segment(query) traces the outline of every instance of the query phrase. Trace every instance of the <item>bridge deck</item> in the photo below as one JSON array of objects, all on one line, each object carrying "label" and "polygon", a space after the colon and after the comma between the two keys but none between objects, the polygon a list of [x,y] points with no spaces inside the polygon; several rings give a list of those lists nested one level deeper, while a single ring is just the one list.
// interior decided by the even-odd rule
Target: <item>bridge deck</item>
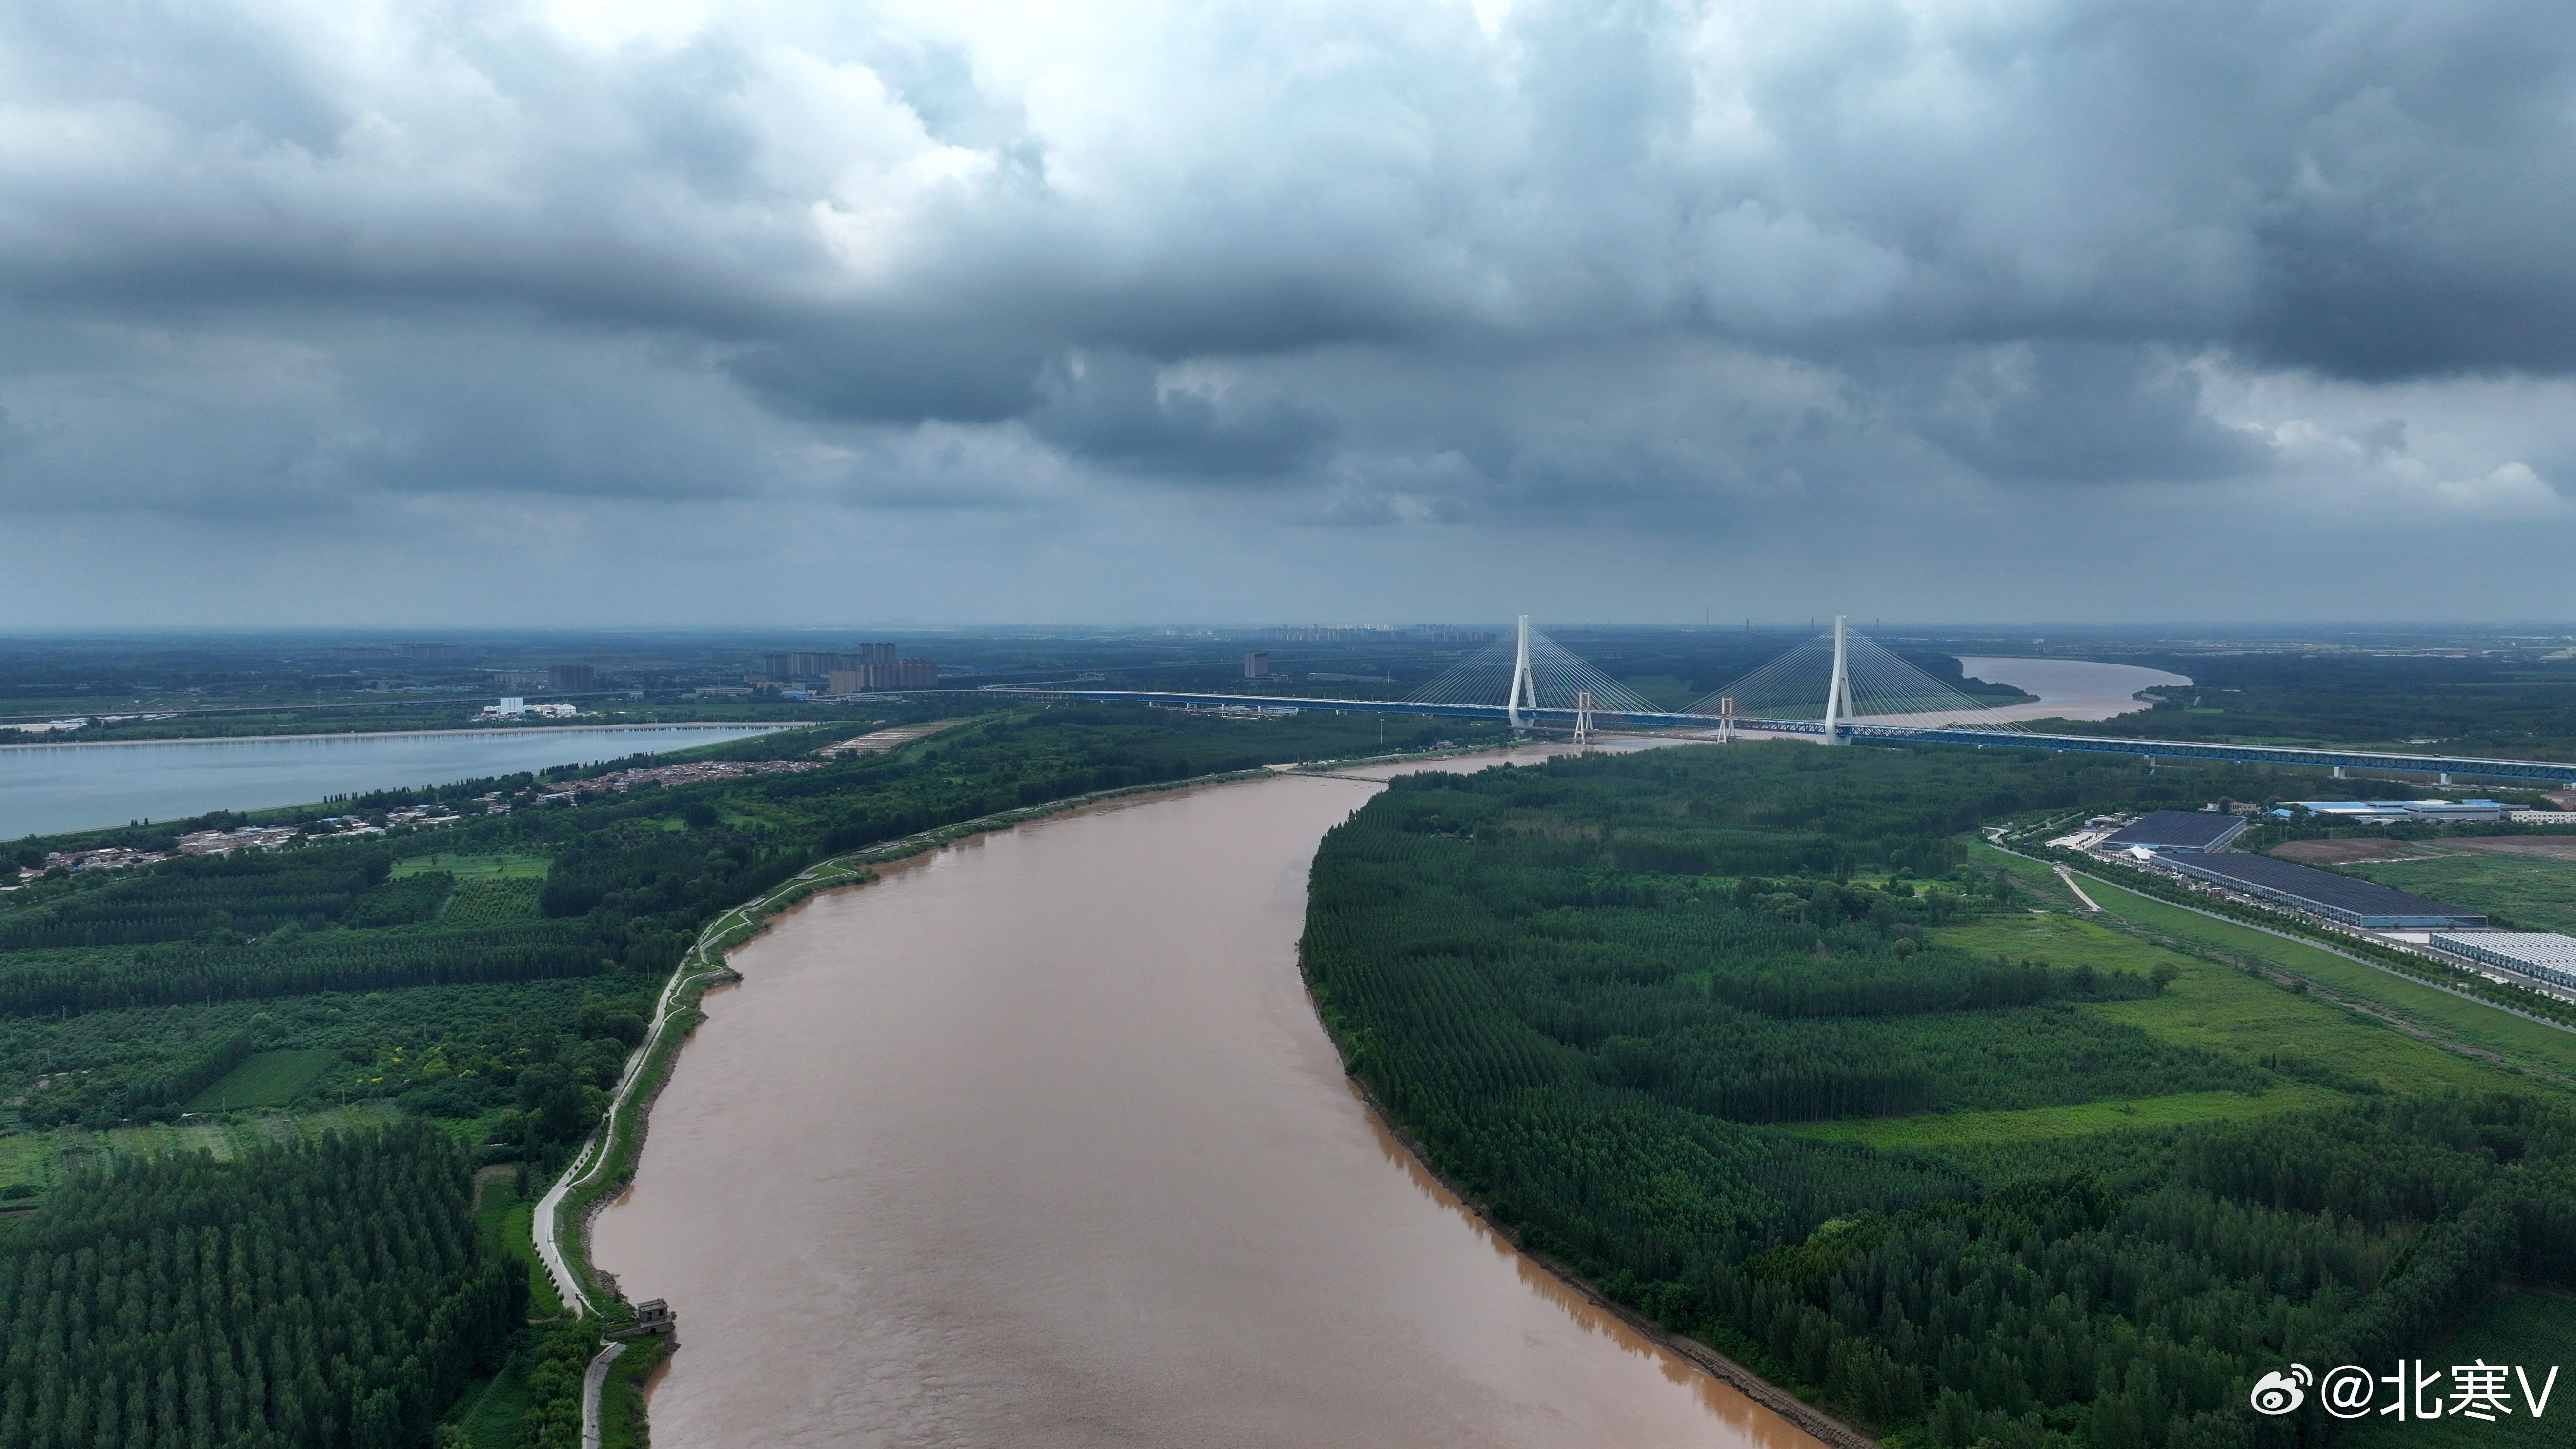
[{"label": "bridge deck", "polygon": [[[2373,769],[2443,776],[2576,783],[2576,763],[2193,742],[1848,722],[1839,728],[1843,737],[2164,758]],[[1510,716],[1505,706],[1183,692],[1020,688],[988,691],[1023,696],[1174,707],[1319,710],[1504,721]],[[1595,711],[1596,725],[1709,731],[1718,728],[1719,717],[1699,714]],[[1735,716],[1729,721],[1736,730],[1773,734],[1823,735],[1822,722]],[[1567,708],[1523,708],[1518,713],[1524,722],[1571,727],[1577,712]]]}]

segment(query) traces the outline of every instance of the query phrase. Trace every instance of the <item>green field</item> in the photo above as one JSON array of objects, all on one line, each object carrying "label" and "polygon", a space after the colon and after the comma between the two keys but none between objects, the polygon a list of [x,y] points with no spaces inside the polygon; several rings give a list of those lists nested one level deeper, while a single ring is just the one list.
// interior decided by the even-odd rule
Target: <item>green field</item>
[{"label": "green field", "polygon": [[1794,1130],[1811,1137],[1931,1151],[2258,1116],[2330,1105],[2344,1096],[2328,1084],[2355,1078],[2392,1093],[2446,1088],[2485,1092],[2507,1083],[2494,1068],[2416,1039],[2317,997],[2301,995],[2235,968],[2171,950],[2097,921],[2050,912],[1999,915],[1935,932],[1941,942],[1985,954],[2144,975],[2166,965],[2176,973],[2166,991],[2154,997],[2084,1005],[2079,1009],[2171,1042],[2311,1080],[2288,1080],[2260,1095],[2220,1091],[2002,1112],[1961,1112],[1802,1124]]},{"label": "green field", "polygon": [[2384,884],[2472,909],[2496,914],[2525,929],[2576,933],[2576,861],[2513,855],[2463,854],[2343,867],[2350,872]]},{"label": "green field", "polygon": [[2326,985],[2341,995],[2393,1009],[2430,1028],[2454,1049],[2493,1054],[2508,1064],[2562,1083],[2576,1076],[2576,1033],[2510,1014],[2325,950],[2156,901],[2119,888],[2088,883],[2085,888],[2108,910],[2144,928],[2286,970]]},{"label": "green field", "polygon": [[287,1105],[300,1091],[330,1066],[338,1054],[327,1049],[258,1053],[246,1059],[187,1103],[187,1111],[200,1113]]},{"label": "green field", "polygon": [[[2089,1005],[2081,1009],[2137,1027],[2164,1040],[2203,1048],[2238,1061],[2278,1064],[2285,1053],[2296,1063],[2323,1064],[2394,1092],[2451,1089],[2482,1092],[2503,1084],[2494,1068],[2407,1035],[2323,999],[2298,994],[2241,970],[2164,948],[2099,922],[2054,913],[1994,919],[1941,932],[1945,941],[1997,954],[2144,972],[2166,963],[2178,973],[2166,992],[2154,998]],[[2086,883],[2096,899],[2125,910],[2142,897]],[[2276,941],[2290,951],[2351,966],[2339,958]],[[2188,922],[2205,919],[2176,911]]]},{"label": "green field", "polygon": [[2518,1383],[2511,1390],[2514,1414],[2487,1422],[2464,1418],[2404,1422],[2385,1421],[2358,1428],[2342,1445],[2347,1449],[2559,1449],[2576,1441],[2576,1298],[2528,1289],[2499,1293],[2470,1324],[2424,1359],[2428,1367],[2447,1373],[2452,1364],[2476,1362],[2516,1365],[2528,1370],[2533,1390],[2541,1389],[2551,1365],[2563,1368],[2539,1421],[2530,1418]]},{"label": "green field", "polygon": [[456,876],[460,882],[493,879],[542,879],[548,872],[551,863],[547,856],[530,854],[440,854],[405,857],[392,865],[391,875],[396,878],[429,872],[444,872]]},{"label": "green field", "polygon": [[1811,1138],[1865,1143],[1876,1148],[1938,1151],[1942,1148],[2078,1136],[2124,1129],[2164,1127],[2326,1107],[2343,1100],[2339,1094],[2303,1084],[2290,1084],[2256,1096],[2234,1092],[2208,1092],[2011,1111],[1939,1113],[1881,1119],[1844,1119],[1800,1124],[1792,1130]]},{"label": "green field", "polygon": [[141,1124],[94,1132],[75,1127],[0,1134],[0,1188],[23,1181],[50,1190],[70,1174],[121,1160],[158,1156],[174,1152],[202,1152],[227,1161],[246,1148],[278,1141],[315,1137],[330,1129],[344,1132],[381,1125],[401,1114],[390,1102],[362,1102],[353,1105],[291,1114],[262,1114],[228,1120]]},{"label": "green field", "polygon": [[476,1207],[487,1240],[496,1250],[523,1263],[529,1273],[531,1318],[557,1317],[564,1311],[562,1302],[536,1254],[532,1239],[533,1204],[518,1194],[514,1172],[492,1172],[480,1179]]},{"label": "green field", "polygon": [[[2225,1018],[2255,998],[2242,998],[2218,1014],[2207,1013],[2191,1030],[2231,1035],[2262,1050],[2278,1043],[2312,1061],[2340,1066],[2400,1091],[2495,1089],[2499,1067],[2561,1085],[2576,1081],[2576,1034],[2504,1012],[2326,950],[2152,899],[2084,877],[2085,890],[2111,915],[2151,933],[2305,978],[2354,1003],[2395,1012],[2423,1033],[2423,1043],[2323,1002],[2312,1004],[2372,1036],[2339,1033],[2314,1043],[2294,1020],[2264,1011],[2233,1027]],[[2048,866],[1978,846],[1978,860],[2003,867],[2054,899],[2065,893]],[[2093,1008],[2157,1032],[2155,1004],[2131,1002]],[[2288,994],[2222,967],[2210,981],[2241,983],[2248,991]],[[2422,1051],[2425,1041],[2448,1051]],[[2176,997],[2193,995],[2177,982]]]},{"label": "green field", "polygon": [[441,908],[439,920],[450,923],[465,923],[534,918],[538,916],[541,881],[535,877],[495,877],[470,878],[462,881]]},{"label": "green field", "polygon": [[522,1423],[529,1401],[526,1364],[515,1354],[497,1375],[478,1379],[467,1389],[449,1419],[462,1430],[465,1442],[472,1449],[514,1449],[519,1444]]}]

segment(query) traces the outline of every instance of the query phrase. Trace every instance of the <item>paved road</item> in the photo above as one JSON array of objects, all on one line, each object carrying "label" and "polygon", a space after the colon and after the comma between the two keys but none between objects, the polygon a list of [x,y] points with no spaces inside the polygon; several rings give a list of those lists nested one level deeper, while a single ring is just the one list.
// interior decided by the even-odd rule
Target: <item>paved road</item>
[{"label": "paved road", "polygon": [[2099,912],[2103,909],[2084,891],[2067,866],[2059,864],[2054,868],[2060,878],[2089,911]]},{"label": "paved road", "polygon": [[600,1419],[600,1408],[605,1379],[613,1363],[628,1347],[624,1342],[609,1342],[588,1365],[583,1386],[581,1443],[584,1449],[600,1449],[602,1438]]},{"label": "paved road", "polygon": [[[680,992],[689,984],[714,972],[677,970],[660,995],[645,1041],[628,1057],[625,1069],[611,1096],[609,1110],[565,1172],[543,1196],[532,1217],[533,1243],[561,1298],[576,1317],[595,1312],[595,1307],[569,1266],[560,1237],[560,1209],[567,1196],[594,1175],[610,1156],[611,1137],[621,1112],[637,1088],[642,1071],[671,1023]],[[694,960],[709,939],[748,920],[743,907],[734,908],[710,923],[683,962]]]}]

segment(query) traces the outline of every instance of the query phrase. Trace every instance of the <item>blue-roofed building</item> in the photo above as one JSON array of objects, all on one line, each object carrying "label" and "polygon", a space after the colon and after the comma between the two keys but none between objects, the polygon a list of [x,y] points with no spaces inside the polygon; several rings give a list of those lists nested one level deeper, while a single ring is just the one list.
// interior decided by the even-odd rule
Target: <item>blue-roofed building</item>
[{"label": "blue-roofed building", "polygon": [[2156,857],[2160,866],[2241,894],[2276,903],[2353,926],[2371,930],[2483,928],[2487,923],[2485,915],[2374,883],[2311,868],[2268,856],[2239,853],[2213,854],[2163,852]]},{"label": "blue-roofed building", "polygon": [[2198,853],[2218,850],[2242,832],[2249,823],[2246,818],[2230,813],[2207,811],[2158,811],[2144,816],[2101,840],[2097,848],[2107,851],[2142,850],[2162,854],[2167,852]]}]

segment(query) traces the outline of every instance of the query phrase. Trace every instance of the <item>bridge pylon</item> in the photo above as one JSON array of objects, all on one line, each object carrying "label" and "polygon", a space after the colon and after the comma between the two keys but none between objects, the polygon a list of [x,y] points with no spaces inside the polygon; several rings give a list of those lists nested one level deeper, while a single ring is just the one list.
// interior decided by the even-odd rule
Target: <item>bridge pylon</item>
[{"label": "bridge pylon", "polygon": [[1853,699],[1849,681],[1847,647],[1847,616],[1837,615],[1835,619],[1833,665],[1823,721],[1823,743],[1829,746],[1847,744],[1847,740],[1842,733],[1843,721],[1849,718],[1853,710]]},{"label": "bridge pylon", "polygon": [[1507,717],[1510,728],[1517,731],[1523,728],[1521,711],[1525,706],[1534,712],[1539,706],[1531,665],[1530,624],[1528,615],[1518,616],[1516,661],[1506,704]]}]

